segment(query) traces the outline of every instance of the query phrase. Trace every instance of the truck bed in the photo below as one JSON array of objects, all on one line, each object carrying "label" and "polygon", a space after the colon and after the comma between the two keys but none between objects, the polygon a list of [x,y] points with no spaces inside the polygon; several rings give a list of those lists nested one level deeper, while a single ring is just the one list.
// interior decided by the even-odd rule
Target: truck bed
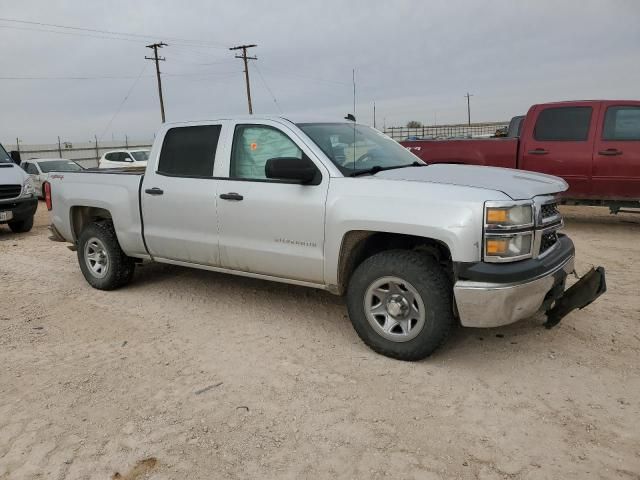
[{"label": "truck bed", "polygon": [[111,213],[119,242],[123,249],[133,255],[146,255],[142,233],[142,221],[140,209],[140,190],[144,176],[144,168],[120,168],[116,169],[89,169],[76,172],[52,172],[49,178],[51,189],[52,208],[51,212],[53,223],[58,226],[58,231],[67,241],[76,242],[73,224],[81,214],[76,208],[85,208],[103,209]]},{"label": "truck bed", "polygon": [[474,165],[491,166],[510,168],[517,168],[518,138],[489,138],[487,139],[428,140],[416,140],[399,142],[427,163],[458,163]]}]

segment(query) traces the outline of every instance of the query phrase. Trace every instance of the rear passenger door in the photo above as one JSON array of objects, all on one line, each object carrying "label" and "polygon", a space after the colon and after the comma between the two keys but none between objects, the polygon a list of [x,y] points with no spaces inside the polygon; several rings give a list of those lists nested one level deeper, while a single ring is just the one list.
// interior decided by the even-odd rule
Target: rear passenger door
[{"label": "rear passenger door", "polygon": [[593,181],[592,192],[593,196],[604,197],[611,199],[640,199],[640,101],[633,104],[621,102],[605,102],[597,132],[593,155]]},{"label": "rear passenger door", "polygon": [[588,197],[591,191],[592,150],[595,137],[595,126],[598,116],[598,106],[588,102],[572,102],[570,106],[544,106],[534,111],[533,130],[527,131],[522,139],[520,169],[550,174],[562,177],[569,185],[569,191],[564,194],[573,198]]},{"label": "rear passenger door", "polygon": [[144,228],[144,236],[148,250],[154,258],[211,266],[219,266],[219,255],[216,204],[216,181],[213,177],[214,164],[219,153],[218,145],[223,129],[223,123],[215,124],[170,127],[165,134],[158,161],[153,163],[153,171],[147,171],[143,183],[141,197]]}]

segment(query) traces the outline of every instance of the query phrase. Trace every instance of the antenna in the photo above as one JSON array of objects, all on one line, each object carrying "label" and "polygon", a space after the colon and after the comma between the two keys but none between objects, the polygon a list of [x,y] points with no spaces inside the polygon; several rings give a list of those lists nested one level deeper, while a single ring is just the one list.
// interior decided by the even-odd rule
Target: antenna
[{"label": "antenna", "polygon": [[373,127],[376,128],[376,105],[374,100],[373,105]]},{"label": "antenna", "polygon": [[353,114],[355,118],[356,110],[356,91],[355,72],[355,67],[352,71],[353,92]]}]

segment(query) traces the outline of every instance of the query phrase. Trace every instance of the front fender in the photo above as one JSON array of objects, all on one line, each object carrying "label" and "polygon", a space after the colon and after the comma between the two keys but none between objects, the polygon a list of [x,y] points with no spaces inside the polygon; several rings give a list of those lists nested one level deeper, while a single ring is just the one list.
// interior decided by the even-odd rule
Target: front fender
[{"label": "front fender", "polygon": [[340,253],[343,239],[348,232],[355,230],[411,235],[441,242],[449,249],[453,261],[479,261],[481,257],[482,221],[484,201],[495,198],[506,199],[504,194],[497,192],[488,192],[481,189],[431,183],[378,180],[366,180],[355,178],[332,179],[327,203],[325,253],[325,282],[330,285],[337,285]]}]

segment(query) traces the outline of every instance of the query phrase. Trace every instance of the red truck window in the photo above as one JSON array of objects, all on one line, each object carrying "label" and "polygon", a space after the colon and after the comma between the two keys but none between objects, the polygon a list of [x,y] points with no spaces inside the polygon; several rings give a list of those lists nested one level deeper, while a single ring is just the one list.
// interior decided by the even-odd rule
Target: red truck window
[{"label": "red truck window", "polygon": [[610,141],[640,140],[640,107],[630,106],[612,106],[606,109],[602,139]]},{"label": "red truck window", "polygon": [[535,140],[540,141],[587,141],[592,112],[592,107],[558,107],[556,108],[547,108],[540,113],[536,122],[534,133]]}]

